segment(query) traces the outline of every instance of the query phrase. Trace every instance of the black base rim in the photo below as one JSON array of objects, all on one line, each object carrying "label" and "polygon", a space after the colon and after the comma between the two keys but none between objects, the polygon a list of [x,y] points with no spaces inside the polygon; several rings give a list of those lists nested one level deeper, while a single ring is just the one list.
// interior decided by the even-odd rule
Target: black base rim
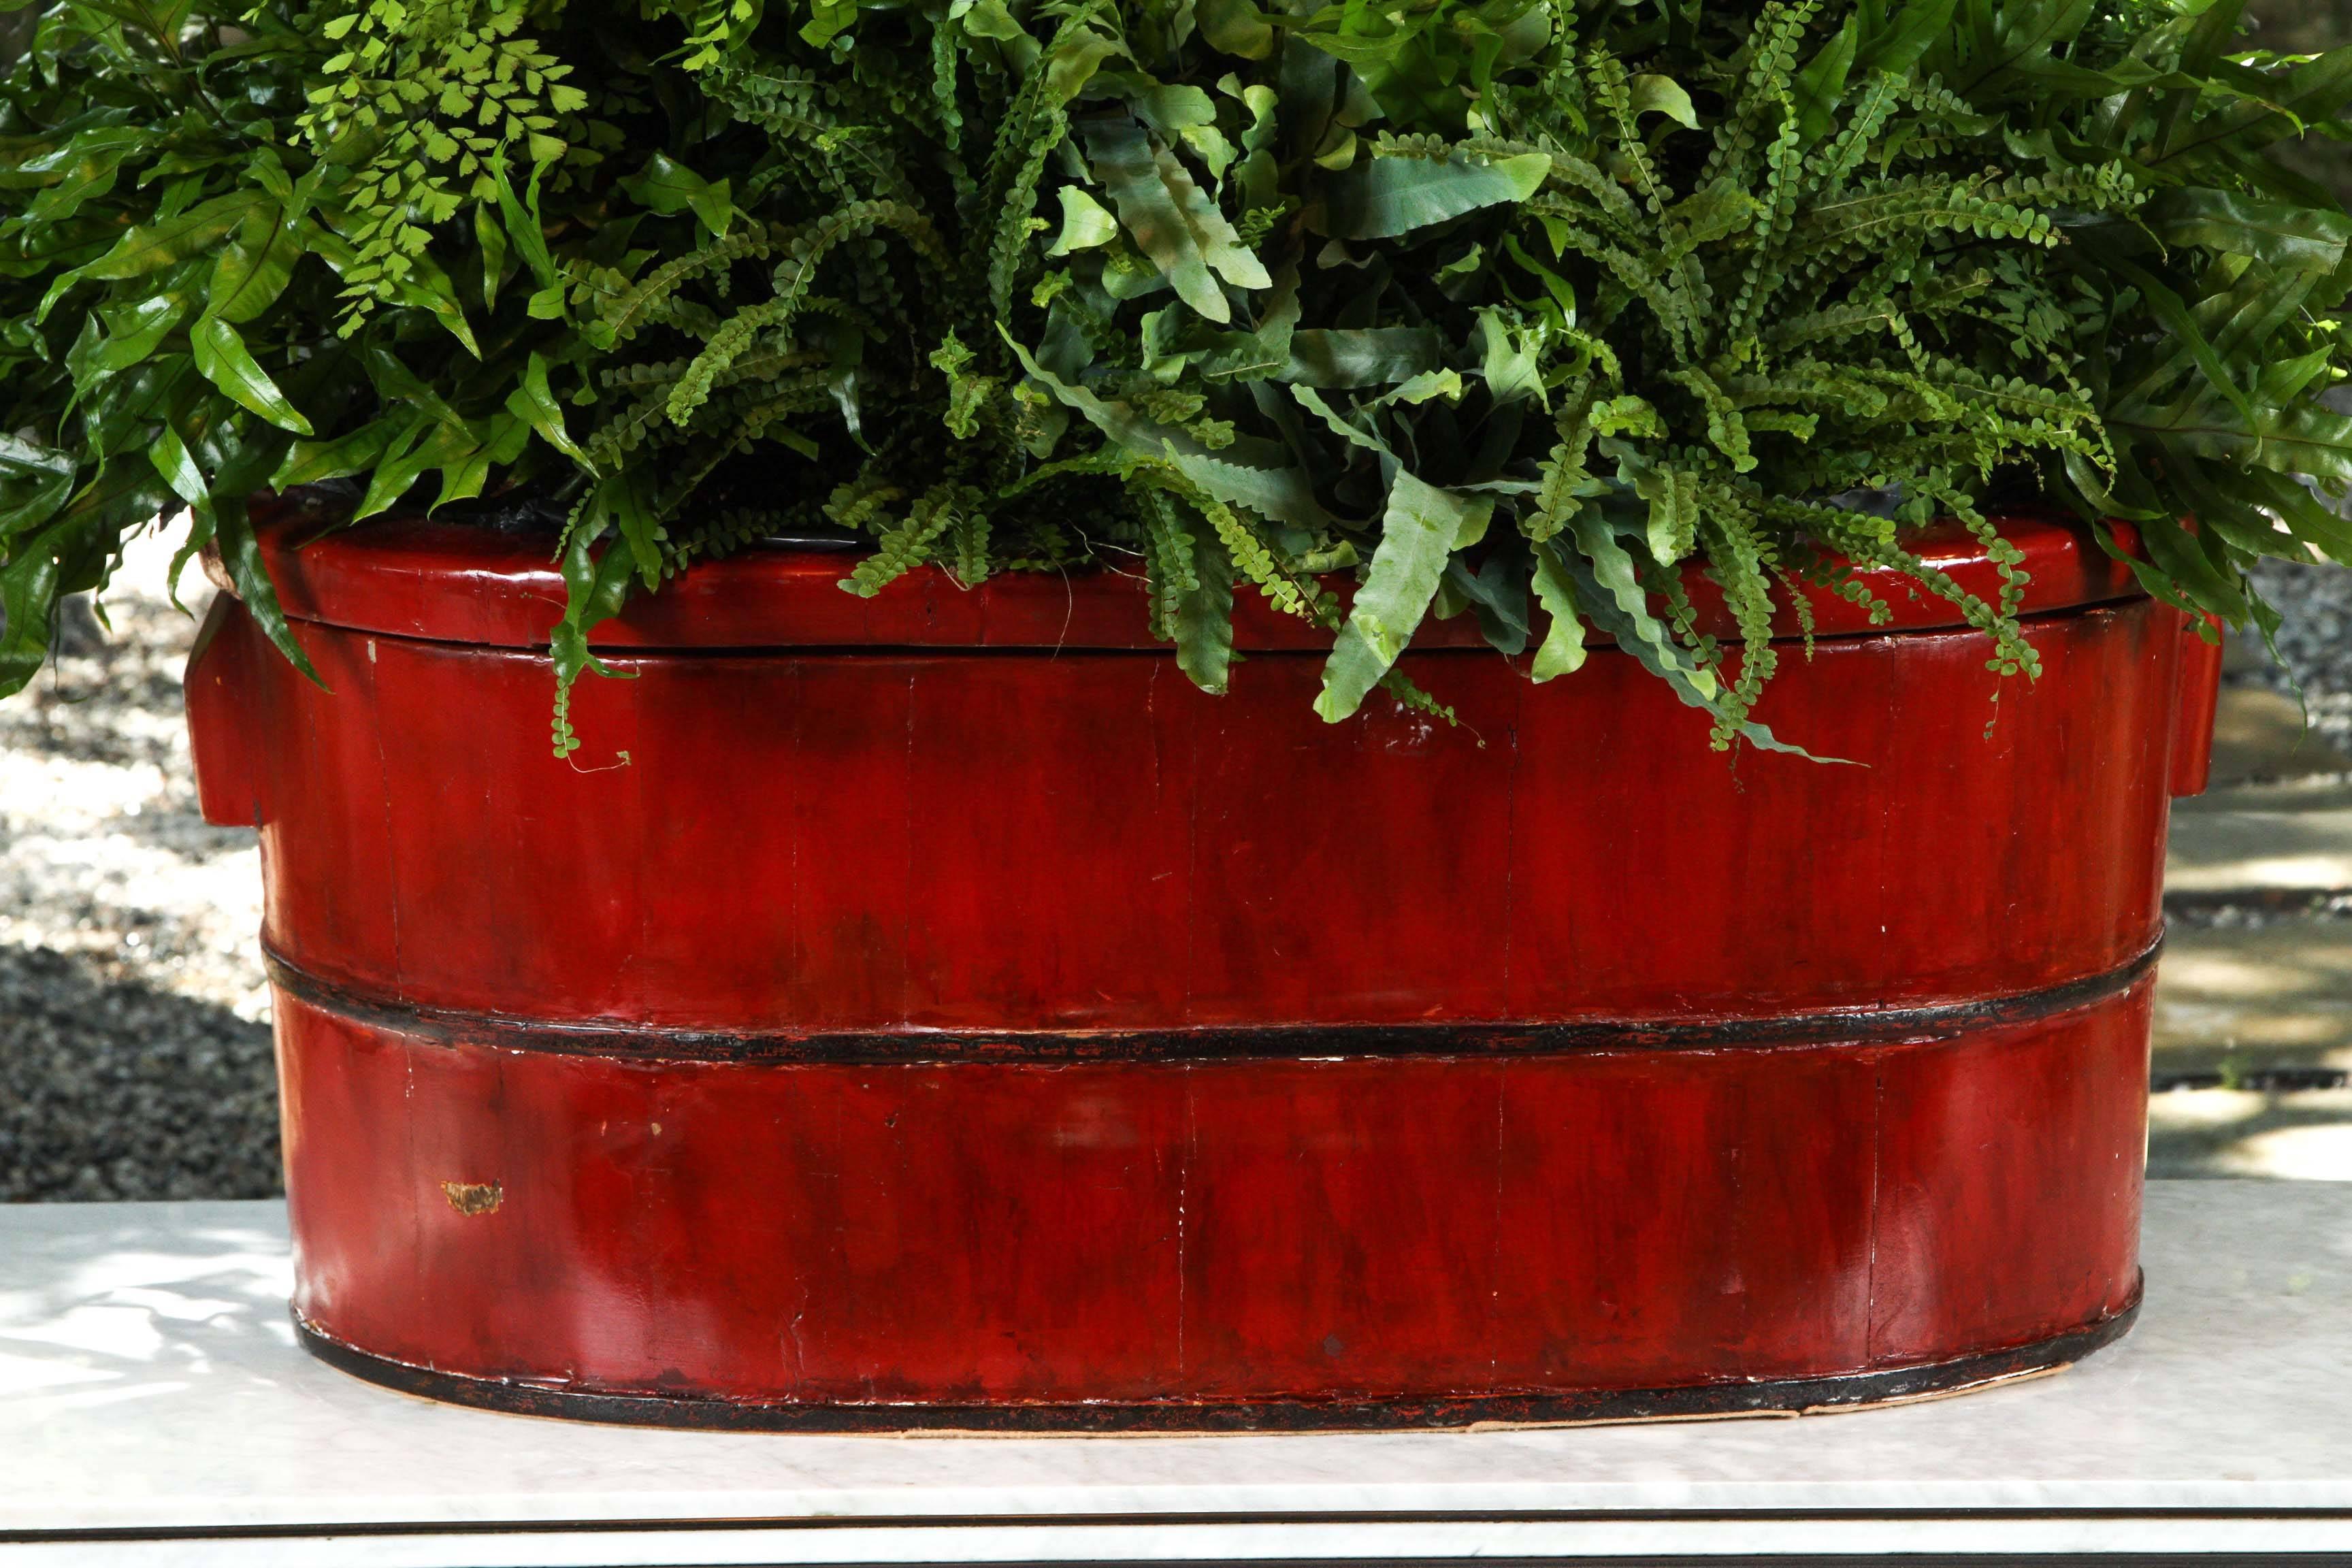
[{"label": "black base rim", "polygon": [[382,1386],[446,1403],[506,1413],[597,1423],[698,1429],[851,1434],[1005,1433],[1049,1435],[1434,1430],[1485,1426],[1534,1426],[1826,1413],[1962,1394],[2059,1370],[2119,1339],[2139,1312],[2143,1281],[2137,1281],[2126,1305],[2109,1316],[2041,1342],[1935,1363],[1806,1378],[1707,1384],[1647,1390],[1573,1390],[1432,1397],[1214,1402],[1160,1401],[979,1404],[760,1402],[705,1397],[594,1392],[452,1373],[378,1356],[320,1331],[295,1313],[297,1335],[308,1352],[337,1369]]}]

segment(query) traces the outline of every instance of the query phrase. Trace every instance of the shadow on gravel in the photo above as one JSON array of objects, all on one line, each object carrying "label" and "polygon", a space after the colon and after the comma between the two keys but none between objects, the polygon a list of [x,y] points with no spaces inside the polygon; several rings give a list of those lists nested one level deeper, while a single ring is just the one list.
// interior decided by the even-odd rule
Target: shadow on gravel
[{"label": "shadow on gravel", "polygon": [[2341,1087],[2307,1089],[2281,1085],[2273,1088],[2177,1089],[2151,1096],[2148,1175],[2151,1179],[2222,1177],[2352,1182],[2352,1090]]},{"label": "shadow on gravel", "polygon": [[0,1202],[266,1198],[281,1193],[275,1075],[269,1028],[216,1005],[116,976],[87,956],[0,945]]}]

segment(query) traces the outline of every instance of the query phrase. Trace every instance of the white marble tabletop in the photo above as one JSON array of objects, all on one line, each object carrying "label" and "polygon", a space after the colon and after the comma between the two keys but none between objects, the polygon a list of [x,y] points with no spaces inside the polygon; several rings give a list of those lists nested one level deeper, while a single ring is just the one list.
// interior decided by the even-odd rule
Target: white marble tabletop
[{"label": "white marble tabletop", "polygon": [[1822,1416],[1454,1434],[1002,1438],[724,1434],[590,1426],[439,1405],[352,1381],[296,1350],[285,1313],[288,1266],[282,1209],[273,1203],[0,1206],[0,1562],[479,1564],[1164,1561],[1951,1552],[2352,1552],[2352,1184],[2153,1183],[2148,1204],[2146,1309],[2128,1338],[2066,1373],[1960,1398]]}]

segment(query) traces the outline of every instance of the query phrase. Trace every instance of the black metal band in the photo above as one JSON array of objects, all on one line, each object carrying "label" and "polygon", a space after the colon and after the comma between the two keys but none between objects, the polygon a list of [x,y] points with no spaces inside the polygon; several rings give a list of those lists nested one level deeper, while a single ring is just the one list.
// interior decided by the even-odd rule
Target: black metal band
[{"label": "black metal band", "polygon": [[2129,1301],[2117,1312],[2044,1341],[1943,1362],[1796,1379],[1716,1383],[1638,1391],[1591,1389],[1365,1399],[947,1404],[767,1402],[560,1388],[443,1372],[374,1355],[317,1330],[296,1313],[299,1342],[319,1360],[367,1381],[425,1398],[497,1411],[594,1422],[707,1429],[859,1433],[940,1431],[1051,1434],[1445,1429],[1482,1425],[1566,1425],[1842,1410],[1971,1391],[2069,1365],[2125,1334],[2139,1310],[2143,1282],[2136,1281]]},{"label": "black metal band", "polygon": [[535,1019],[488,1012],[431,1006],[361,992],[309,973],[265,947],[264,957],[272,984],[304,1005],[357,1024],[432,1044],[640,1060],[877,1065],[916,1064],[1534,1056],[1604,1050],[1764,1048],[1817,1045],[1924,1042],[2072,1013],[2122,994],[2150,973],[2161,951],[2161,940],[2128,963],[2106,973],[2025,993],[1931,1006],[1837,1010],[1788,1016],[1530,1024],[1499,1023],[1286,1025],[1131,1030],[901,1031],[814,1033],[738,1033]]}]

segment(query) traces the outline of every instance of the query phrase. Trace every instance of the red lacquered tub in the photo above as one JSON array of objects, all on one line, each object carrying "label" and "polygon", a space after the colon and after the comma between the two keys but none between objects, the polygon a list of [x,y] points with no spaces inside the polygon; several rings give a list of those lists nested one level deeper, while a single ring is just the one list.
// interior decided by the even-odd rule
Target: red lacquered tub
[{"label": "red lacquered tub", "polygon": [[[326,690],[300,679],[224,597],[190,666],[188,699],[207,817],[262,826],[301,1335],[313,1352],[365,1377],[453,1401],[590,1418],[727,1426],[1083,1428],[1425,1426],[1809,1408],[1966,1387],[2072,1361],[2122,1331],[2136,1306],[2151,980],[2168,795],[2200,786],[2217,664],[2210,649],[2072,531],[2021,521],[2041,680],[1996,682],[1985,638],[1890,582],[1891,627],[1829,598],[1812,660],[1791,647],[1759,717],[1837,765],[1707,750],[1705,721],[1615,649],[1538,689],[1454,625],[1406,664],[1465,728],[1387,710],[1330,727],[1310,712],[1321,660],[1314,637],[1252,605],[1230,696],[1202,695],[1147,637],[1140,584],[1122,577],[1001,577],[971,593],[925,574],[867,603],[838,591],[842,556],[778,548],[698,568],[598,634],[622,679],[582,681],[573,759],[550,755],[547,635],[562,598],[541,543],[413,520],[362,526],[298,552],[274,529],[268,558]],[[1957,533],[1922,549],[1990,597],[1998,579]]]}]

